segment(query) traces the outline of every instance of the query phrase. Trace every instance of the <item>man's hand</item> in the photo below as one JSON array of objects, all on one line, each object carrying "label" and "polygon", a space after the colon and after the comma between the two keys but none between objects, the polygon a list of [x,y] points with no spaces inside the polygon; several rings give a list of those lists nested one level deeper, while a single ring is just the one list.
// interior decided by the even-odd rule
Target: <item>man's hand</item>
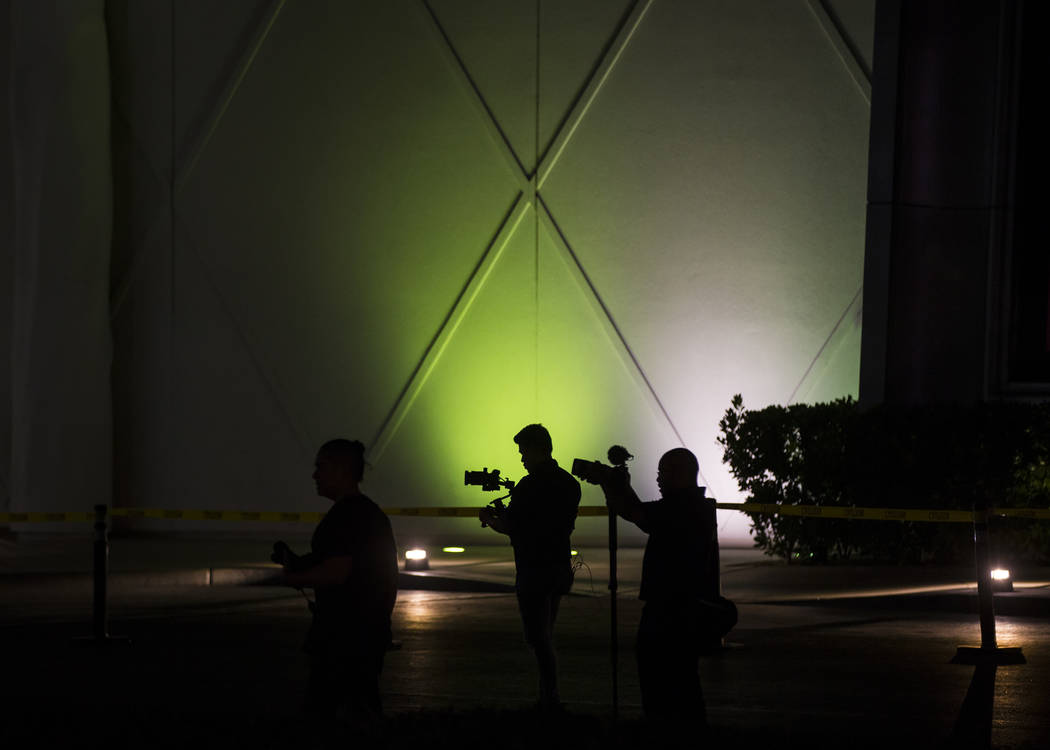
[{"label": "man's hand", "polygon": [[272,562],[278,564],[287,569],[297,557],[287,544],[282,540],[274,543],[271,558]]},{"label": "man's hand", "polygon": [[499,533],[508,534],[507,524],[503,516],[499,514],[492,508],[487,506],[479,509],[478,517],[483,526],[489,526]]},{"label": "man's hand", "polygon": [[347,581],[352,573],[352,559],[349,555],[326,558],[320,563],[300,572],[295,572],[290,566],[285,566],[282,578],[285,584],[296,588],[307,587],[315,588],[319,586],[324,587],[339,585]]}]

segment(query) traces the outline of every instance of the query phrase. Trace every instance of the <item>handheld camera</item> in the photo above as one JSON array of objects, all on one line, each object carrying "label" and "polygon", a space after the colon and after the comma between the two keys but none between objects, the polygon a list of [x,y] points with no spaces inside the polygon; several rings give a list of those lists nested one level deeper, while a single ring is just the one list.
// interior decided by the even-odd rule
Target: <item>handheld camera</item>
[{"label": "handheld camera", "polygon": [[[497,468],[490,472],[486,467],[479,471],[466,470],[464,476],[464,485],[469,486],[480,486],[483,491],[498,491],[501,487],[512,491],[515,483],[513,480],[505,479],[500,477],[500,472]],[[487,504],[486,508],[490,509],[493,515],[498,518],[506,512],[507,508],[502,501],[511,495],[509,494],[497,498]],[[482,528],[489,525],[482,520]]]}]

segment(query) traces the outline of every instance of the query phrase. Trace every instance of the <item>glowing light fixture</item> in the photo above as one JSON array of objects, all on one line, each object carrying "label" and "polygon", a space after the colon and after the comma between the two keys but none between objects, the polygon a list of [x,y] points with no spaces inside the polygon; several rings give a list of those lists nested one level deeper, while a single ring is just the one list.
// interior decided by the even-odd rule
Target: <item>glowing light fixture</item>
[{"label": "glowing light fixture", "polygon": [[465,552],[465,548],[461,547],[453,546],[445,547],[441,550],[446,553],[454,553],[456,554]]},{"label": "glowing light fixture", "polygon": [[576,556],[579,554],[577,550],[573,549],[572,551],[571,549],[571,556]]},{"label": "glowing light fixture", "polygon": [[992,592],[1011,592],[1014,590],[1011,575],[1009,569],[998,568],[990,570],[991,584]]},{"label": "glowing light fixture", "polygon": [[425,549],[419,548],[411,548],[406,550],[404,554],[405,560],[405,570],[425,570],[429,569],[429,564],[428,555]]}]

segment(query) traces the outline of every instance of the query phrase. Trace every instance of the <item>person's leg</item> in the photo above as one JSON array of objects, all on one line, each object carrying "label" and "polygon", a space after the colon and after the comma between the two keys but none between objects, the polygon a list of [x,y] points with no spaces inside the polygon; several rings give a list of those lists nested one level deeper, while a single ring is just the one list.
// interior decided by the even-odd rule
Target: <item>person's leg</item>
[{"label": "person's leg", "polygon": [[379,682],[385,655],[385,644],[374,642],[370,648],[364,649],[355,654],[353,666],[351,667],[353,684],[349,693],[351,704],[367,713],[376,717],[380,717],[382,713],[382,702],[379,687]]},{"label": "person's leg", "polygon": [[557,664],[553,641],[553,625],[560,597],[544,592],[526,592],[518,591],[519,608],[522,618],[525,640],[534,651],[539,673],[539,701],[541,706],[552,707],[560,705],[560,698],[557,686]]},{"label": "person's leg", "polygon": [[341,747],[350,745],[370,747],[381,739],[384,731],[379,681],[388,638],[379,640],[370,633],[353,633],[352,629],[346,628],[347,638],[330,655],[329,668],[338,687],[337,702],[330,721],[325,747]]},{"label": "person's leg", "polygon": [[662,633],[653,608],[647,603],[643,608],[636,638],[636,660],[643,711],[646,718],[653,719],[666,712],[666,697],[664,693],[666,686],[666,676],[663,672],[662,646],[666,636]]},{"label": "person's leg", "polygon": [[683,716],[696,717],[704,715],[704,704],[698,673],[698,647],[696,631],[689,612],[681,608],[674,608],[647,602],[643,608],[636,641],[636,654],[643,709],[647,716]]}]

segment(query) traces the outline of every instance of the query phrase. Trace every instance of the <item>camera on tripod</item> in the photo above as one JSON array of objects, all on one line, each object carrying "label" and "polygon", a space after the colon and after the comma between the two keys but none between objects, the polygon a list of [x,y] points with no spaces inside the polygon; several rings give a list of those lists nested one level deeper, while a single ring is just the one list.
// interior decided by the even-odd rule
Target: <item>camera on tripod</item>
[{"label": "camera on tripod", "polygon": [[612,466],[607,465],[600,462],[577,458],[572,462],[571,474],[587,482],[601,486],[621,483],[629,479],[627,472],[626,463],[634,457],[627,449],[619,445],[613,445],[608,450],[607,457]]}]

